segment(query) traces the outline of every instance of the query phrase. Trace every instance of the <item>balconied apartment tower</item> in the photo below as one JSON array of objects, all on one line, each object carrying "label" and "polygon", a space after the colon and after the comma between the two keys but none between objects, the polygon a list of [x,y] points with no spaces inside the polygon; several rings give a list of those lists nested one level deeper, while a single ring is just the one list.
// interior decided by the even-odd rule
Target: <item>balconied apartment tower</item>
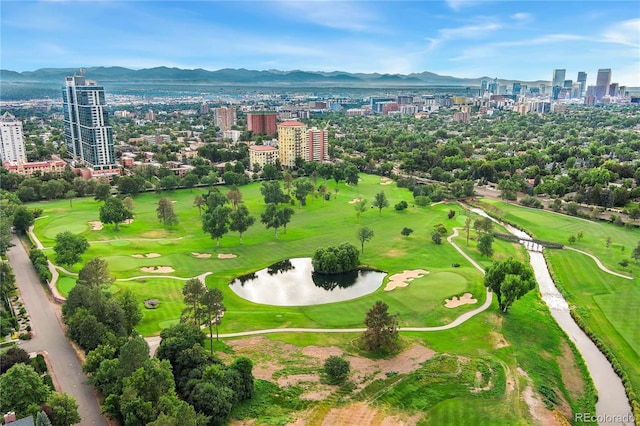
[{"label": "balconied apartment tower", "polygon": [[286,168],[290,168],[295,166],[296,157],[305,160],[309,158],[309,146],[307,132],[307,125],[296,121],[288,121],[279,124],[277,128],[278,134],[278,144],[279,156],[282,166]]},{"label": "balconied apartment tower", "polygon": [[107,170],[117,168],[115,157],[113,139],[113,132],[106,109],[104,88],[97,85],[95,81],[86,80],[84,76],[73,75],[65,77],[65,85],[62,89],[63,101],[65,138],[68,152],[78,163],[84,163],[94,170]]}]

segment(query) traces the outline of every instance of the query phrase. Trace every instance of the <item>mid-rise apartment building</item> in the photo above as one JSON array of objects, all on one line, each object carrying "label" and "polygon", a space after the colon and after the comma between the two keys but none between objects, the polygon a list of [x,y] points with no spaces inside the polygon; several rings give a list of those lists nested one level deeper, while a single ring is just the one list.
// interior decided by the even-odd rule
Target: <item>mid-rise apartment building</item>
[{"label": "mid-rise apartment building", "polygon": [[297,121],[288,121],[279,124],[277,128],[278,132],[278,147],[280,159],[282,166],[287,168],[295,166],[296,158],[307,159],[309,156],[309,145],[307,139],[307,126]]}]

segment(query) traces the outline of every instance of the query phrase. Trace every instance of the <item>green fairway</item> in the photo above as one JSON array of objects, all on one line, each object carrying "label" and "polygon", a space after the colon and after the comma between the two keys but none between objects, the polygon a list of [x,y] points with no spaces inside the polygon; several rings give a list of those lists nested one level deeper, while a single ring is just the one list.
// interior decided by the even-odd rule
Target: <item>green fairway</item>
[{"label": "green fairway", "polygon": [[[627,375],[633,388],[640,390],[640,317],[637,312],[640,307],[640,269],[630,257],[631,252],[640,238],[640,230],[630,229],[599,221],[595,222],[542,210],[526,208],[493,200],[482,200],[498,209],[503,218],[519,226],[540,239],[567,244],[567,236],[582,231],[584,235],[583,239],[572,246],[597,256],[606,267],[634,278],[630,280],[615,276],[600,269],[594,260],[583,254],[568,250],[547,250],[546,255],[551,267],[555,281],[582,320],[598,337],[614,355]],[[631,263],[626,267],[621,267],[617,262],[626,258]],[[610,249],[606,249],[606,239],[610,235],[612,242]]]},{"label": "green fairway", "polygon": [[[228,316],[235,321],[223,321],[220,332],[279,327],[344,327],[361,326],[365,313],[377,299],[385,300],[400,315],[401,325],[432,326],[445,324],[483,303],[485,296],[481,274],[445,241],[437,246],[430,239],[434,224],[443,223],[448,231],[464,225],[462,210],[454,203],[421,208],[414,205],[411,192],[395,185],[382,185],[379,176],[364,175],[358,186],[340,185],[329,201],[309,197],[305,207],[294,206],[295,213],[285,232],[281,228],[278,239],[258,221],[265,207],[258,183],[241,187],[244,202],[258,222],[244,234],[242,246],[236,233],[231,232],[222,237],[220,247],[202,230],[198,209],[192,206],[195,195],[205,193],[204,189],[182,190],[159,194],[146,193],[135,196],[134,222],[120,225],[120,231],[116,232],[113,225],[106,225],[100,230],[94,230],[88,223],[97,220],[101,202],[88,198],[75,200],[72,208],[64,201],[39,203],[44,216],[36,222],[35,231],[50,256],[56,232],[71,228],[88,239],[92,247],[83,255],[83,262],[93,257],[102,257],[108,261],[111,272],[119,279],[158,275],[189,278],[213,271],[206,279],[207,286],[220,288],[224,292]],[[287,258],[310,257],[317,248],[347,242],[360,246],[355,234],[359,226],[369,226],[375,233],[374,238],[365,244],[360,263],[386,272],[388,277],[406,270],[423,269],[431,272],[424,277],[410,282],[409,286],[386,292],[382,288],[372,294],[345,302],[314,306],[284,308],[252,303],[238,297],[227,286],[237,276],[253,272]],[[182,281],[168,278],[137,278],[132,281],[116,281],[116,288],[130,288],[141,303],[146,298],[161,299],[160,307],[151,312],[147,310],[138,329],[144,335],[158,334],[165,322],[179,319],[182,308]],[[391,206],[406,200],[410,207],[404,211],[368,209],[358,221],[352,200],[356,198],[372,200],[378,191],[385,191]],[[181,222],[172,228],[163,227],[157,220],[155,210],[160,197],[170,198]],[[479,302],[450,309],[444,307],[445,299],[460,295],[469,291]],[[415,231],[408,238],[399,234],[404,226]],[[66,280],[62,289],[66,295],[73,284]],[[192,253],[211,253],[211,258],[198,258]],[[453,219],[446,218],[450,208],[458,213]],[[217,254],[233,254],[237,257],[220,259]],[[81,263],[72,266],[72,271],[78,272]],[[452,272],[451,263],[461,264]],[[223,194],[229,188],[221,187]]]}]

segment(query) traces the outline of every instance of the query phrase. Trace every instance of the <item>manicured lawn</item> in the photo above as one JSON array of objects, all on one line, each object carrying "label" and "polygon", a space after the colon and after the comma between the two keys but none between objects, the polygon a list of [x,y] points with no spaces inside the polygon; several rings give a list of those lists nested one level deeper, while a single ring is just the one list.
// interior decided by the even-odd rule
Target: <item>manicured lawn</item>
[{"label": "manicured lawn", "polygon": [[[175,272],[159,274],[187,278],[213,271],[206,279],[207,286],[220,288],[224,294],[228,320],[222,322],[221,332],[280,327],[346,327],[361,326],[366,312],[377,299],[385,300],[393,311],[398,312],[402,325],[427,326],[444,324],[483,303],[485,295],[481,274],[467,262],[445,241],[440,245],[433,244],[430,239],[434,224],[442,222],[450,232],[454,226],[463,227],[464,217],[456,204],[441,204],[422,208],[415,206],[411,192],[395,185],[381,185],[379,176],[363,175],[361,183],[353,188],[341,183],[338,194],[333,193],[330,202],[309,197],[306,207],[294,206],[295,213],[285,233],[282,228],[276,241],[273,229],[267,230],[258,220],[265,207],[258,183],[240,187],[244,202],[258,222],[243,235],[243,245],[239,244],[238,233],[230,233],[221,238],[221,248],[202,230],[198,209],[192,206],[195,195],[205,193],[204,189],[180,190],[162,194],[146,193],[135,196],[135,218],[131,224],[120,224],[120,232],[115,232],[113,225],[104,225],[103,230],[92,230],[88,222],[98,220],[98,210],[102,203],[89,198],[75,200],[72,209],[65,200],[37,204],[44,210],[43,217],[36,222],[35,231],[51,257],[55,235],[63,229],[72,229],[89,239],[91,247],[83,257],[83,262],[93,257],[103,257],[108,261],[112,274],[120,279],[153,274],[141,271],[143,267],[171,267]],[[414,281],[407,287],[386,292],[381,288],[372,294],[346,302],[306,307],[283,308],[251,303],[236,296],[227,285],[237,276],[256,271],[284,259],[296,257],[310,257],[317,248],[347,242],[360,246],[355,234],[359,226],[367,226],[375,231],[374,239],[366,243],[361,263],[387,272],[388,276],[412,269],[427,269],[431,274]],[[147,298],[159,298],[161,307],[151,312],[147,310],[138,330],[145,335],[157,334],[167,322],[179,319],[182,308],[182,281],[165,278],[145,278],[132,281],[116,281],[116,288],[131,288],[141,302]],[[377,209],[368,209],[358,221],[351,200],[358,198],[372,200],[378,191],[384,191],[391,206],[379,213]],[[172,200],[180,222],[170,230],[157,221],[155,209],[161,196]],[[444,299],[470,291],[479,302],[475,305],[465,305],[452,309],[444,308]],[[401,200],[407,201],[409,208],[399,212],[392,207]],[[408,237],[399,235],[403,227],[412,228],[415,232]],[[197,259],[192,252],[213,254],[209,259]],[[217,254],[232,253],[238,257],[218,260]],[[459,213],[452,219],[446,218],[450,208]],[[451,263],[460,263],[460,267],[451,272]],[[80,262],[71,269],[76,272],[81,268]],[[65,292],[69,291],[71,283],[65,283]],[[160,257],[147,257],[156,252]],[[220,187],[223,193],[229,188]]]},{"label": "manicured lawn", "polygon": [[[546,254],[554,274],[554,279],[560,288],[564,290],[568,301],[574,305],[577,312],[586,324],[607,346],[613,353],[627,373],[635,390],[640,389],[640,320],[638,313],[640,306],[640,269],[630,257],[632,251],[640,238],[640,229],[630,229],[599,221],[590,221],[542,210],[526,208],[494,200],[482,200],[499,209],[505,219],[518,225],[532,235],[541,239],[567,244],[567,236],[582,231],[584,235],[583,239],[571,246],[597,256],[607,268],[634,277],[632,281],[603,272],[590,257],[568,250],[547,250]],[[617,263],[626,258],[630,264],[623,268]],[[611,247],[606,249],[606,237],[611,237]]]}]

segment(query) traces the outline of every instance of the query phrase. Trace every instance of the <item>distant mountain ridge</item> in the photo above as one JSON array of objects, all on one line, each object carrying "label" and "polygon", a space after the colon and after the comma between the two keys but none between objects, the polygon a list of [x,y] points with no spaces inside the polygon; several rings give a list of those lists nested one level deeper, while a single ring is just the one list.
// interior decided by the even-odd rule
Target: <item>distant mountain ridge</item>
[{"label": "distant mountain ridge", "polygon": [[[120,67],[95,67],[85,68],[86,77],[101,84],[131,82],[140,82],[157,83],[161,82],[204,83],[211,83],[223,85],[273,85],[292,86],[309,85],[322,86],[389,87],[454,86],[460,87],[475,86],[479,87],[482,80],[493,81],[491,77],[459,78],[451,76],[443,76],[429,72],[406,74],[350,73],[341,71],[321,72],[294,70],[290,71],[233,69],[228,68],[211,71],[203,69],[189,69],[171,68],[162,66],[137,70]],[[34,82],[63,84],[65,76],[79,74],[81,70],[74,68],[44,68],[34,71],[17,72],[9,70],[0,70],[0,79],[4,82]],[[533,86],[551,83],[547,81],[529,81],[498,79],[499,84],[511,84],[516,81]]]}]

